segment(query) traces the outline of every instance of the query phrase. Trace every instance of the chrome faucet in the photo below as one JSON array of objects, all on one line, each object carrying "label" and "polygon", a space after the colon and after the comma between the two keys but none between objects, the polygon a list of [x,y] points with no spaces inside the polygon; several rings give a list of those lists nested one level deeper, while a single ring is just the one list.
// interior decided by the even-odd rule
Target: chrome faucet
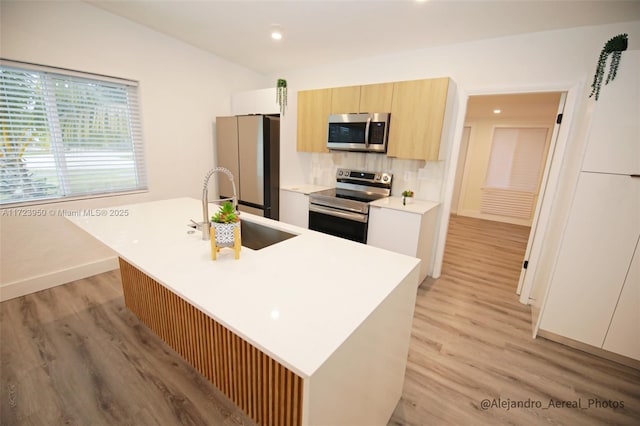
[{"label": "chrome faucet", "polygon": [[232,173],[227,169],[223,167],[216,167],[207,172],[204,181],[202,197],[202,202],[203,222],[199,224],[202,231],[202,240],[209,240],[210,238],[209,224],[210,220],[208,208],[208,187],[209,181],[212,175],[219,172],[226,174],[231,182],[233,190],[233,198],[221,198],[213,201],[232,201],[234,210],[237,210],[237,200],[236,189]]}]

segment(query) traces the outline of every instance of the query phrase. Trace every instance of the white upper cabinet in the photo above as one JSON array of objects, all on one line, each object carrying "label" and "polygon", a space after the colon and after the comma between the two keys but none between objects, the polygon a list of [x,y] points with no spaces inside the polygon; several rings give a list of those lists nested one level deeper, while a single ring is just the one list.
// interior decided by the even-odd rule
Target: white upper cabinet
[{"label": "white upper cabinet", "polygon": [[[599,100],[595,102],[589,133],[587,150],[583,163],[583,171],[623,174],[640,174],[640,128],[638,124],[640,120],[640,57],[640,51],[624,51],[622,55],[619,68],[615,80],[606,85],[602,84]],[[607,63],[606,74],[610,69]]]}]

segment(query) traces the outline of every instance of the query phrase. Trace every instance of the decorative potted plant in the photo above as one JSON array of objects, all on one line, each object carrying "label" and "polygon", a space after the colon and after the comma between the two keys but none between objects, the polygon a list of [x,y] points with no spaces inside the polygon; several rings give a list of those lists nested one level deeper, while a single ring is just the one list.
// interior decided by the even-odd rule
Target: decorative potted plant
[{"label": "decorative potted plant", "polygon": [[402,201],[403,205],[406,205],[407,203],[411,203],[413,199],[414,193],[412,190],[406,190],[402,192]]},{"label": "decorative potted plant", "polygon": [[589,97],[595,96],[596,102],[599,98],[602,82],[604,76],[607,59],[610,54],[612,58],[610,65],[609,71],[604,85],[615,79],[620,62],[622,52],[628,49],[628,34],[624,33],[609,39],[601,51],[598,61],[597,67],[592,85],[592,90]]},{"label": "decorative potted plant", "polygon": [[235,243],[234,229],[238,228],[238,236],[240,231],[240,219],[235,211],[233,204],[231,202],[227,201],[220,206],[219,211],[214,214],[211,218],[211,227],[215,234],[215,243],[218,248],[223,247],[233,247]]},{"label": "decorative potted plant", "polygon": [[284,79],[277,79],[276,96],[276,101],[280,108],[280,113],[284,116],[287,104],[287,81]]}]

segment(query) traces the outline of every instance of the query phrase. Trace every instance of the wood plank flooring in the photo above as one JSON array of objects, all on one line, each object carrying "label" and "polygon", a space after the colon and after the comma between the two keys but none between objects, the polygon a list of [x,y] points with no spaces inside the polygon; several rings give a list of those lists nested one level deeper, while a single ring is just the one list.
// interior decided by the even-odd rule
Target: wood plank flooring
[{"label": "wood plank flooring", "polygon": [[[518,302],[515,292],[530,228],[452,215],[441,277],[435,281],[428,278],[419,289],[403,395],[389,425],[494,425],[501,424],[524,425],[600,425],[605,424],[640,425],[640,371],[543,339],[531,339],[530,309]],[[487,410],[482,408],[482,400],[488,400],[491,405]],[[557,407],[563,400],[569,407]],[[581,404],[581,408],[571,408],[572,404]]]},{"label": "wood plank flooring", "polygon": [[[529,228],[459,217],[452,217],[442,277],[436,281],[426,280],[419,290],[403,396],[394,413],[389,425],[540,425],[640,424],[640,371],[611,362],[544,339],[530,339],[530,309],[518,303],[515,289]],[[0,304],[0,424],[7,425],[251,425],[252,421],[125,308],[117,270],[5,302]],[[581,401],[583,408],[548,408],[549,400]],[[506,408],[520,401],[542,402],[543,408]],[[483,399],[507,406],[481,409]],[[600,408],[588,407],[589,399],[597,400]],[[604,408],[622,402],[625,408]]]},{"label": "wood plank flooring", "polygon": [[255,424],[228,399],[134,316],[124,305],[118,270],[0,303],[0,382],[0,421],[2,425],[157,425],[251,425]]}]

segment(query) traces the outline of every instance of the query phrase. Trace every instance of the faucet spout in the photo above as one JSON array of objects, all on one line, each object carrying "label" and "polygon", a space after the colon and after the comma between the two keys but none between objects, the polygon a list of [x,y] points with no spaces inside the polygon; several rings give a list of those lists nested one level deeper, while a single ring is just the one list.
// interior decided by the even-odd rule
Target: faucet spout
[{"label": "faucet spout", "polygon": [[211,176],[216,173],[225,173],[231,182],[233,191],[233,198],[221,198],[213,201],[227,201],[231,200],[233,204],[234,210],[237,210],[237,195],[233,175],[229,170],[223,167],[217,167],[210,170],[205,176],[202,195],[202,210],[203,214],[202,231],[202,240],[210,240],[210,228],[209,224],[210,220],[208,206],[208,186]]},{"label": "faucet spout", "polygon": [[203,188],[202,201],[203,221],[201,225],[202,235],[202,240],[210,240],[210,230],[208,225],[209,223],[208,200],[208,179],[207,179]]}]

